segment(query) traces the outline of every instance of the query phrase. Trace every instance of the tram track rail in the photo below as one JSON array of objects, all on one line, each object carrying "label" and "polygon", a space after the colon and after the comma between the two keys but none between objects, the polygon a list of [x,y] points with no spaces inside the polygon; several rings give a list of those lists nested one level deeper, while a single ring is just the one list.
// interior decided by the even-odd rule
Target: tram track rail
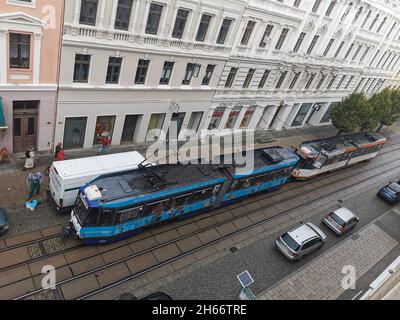
[{"label": "tram track rail", "polygon": [[[179,227],[185,227],[196,223],[200,223],[208,219],[223,216],[225,213],[247,207],[264,200],[270,199],[274,197],[280,197],[286,193],[292,193],[298,190],[305,189],[304,191],[282,199],[269,201],[268,204],[247,211],[240,215],[227,219],[221,221],[217,226],[222,224],[231,222],[237,219],[261,210],[270,208],[280,204],[281,202],[288,201],[307,195],[311,189],[305,187],[317,184],[321,181],[333,177],[339,177],[332,183],[337,183],[353,177],[359,174],[358,170],[362,170],[365,164],[357,164],[352,167],[352,174],[348,176],[345,171],[338,171],[332,172],[311,180],[295,182],[292,187],[286,189],[268,193],[261,193],[237,203],[196,216],[167,224],[160,231],[156,228],[148,229],[151,234],[143,238],[138,235],[131,238],[132,242],[127,242],[130,244],[159,236],[169,232]],[[0,269],[0,273],[6,271],[26,265],[41,261],[85,247],[87,247],[76,240],[76,245],[69,245],[64,249],[47,254],[19,263],[7,266],[7,267]],[[109,250],[99,250],[99,254],[104,254],[127,245],[123,240],[115,248],[115,244],[111,246]],[[53,237],[44,238],[37,241],[30,242],[27,246],[39,244],[40,242],[54,240],[61,240],[61,236]],[[387,155],[400,149],[400,148],[392,148],[386,152],[381,153],[380,156]],[[376,167],[368,168],[371,170],[381,166],[379,163]],[[14,247],[20,249],[23,245]],[[383,163],[392,163],[391,159],[390,161]],[[98,246],[104,248],[108,246]],[[200,232],[204,229],[200,228]]]},{"label": "tram track rail", "polygon": [[[144,274],[166,265],[219,242],[233,236],[244,232],[270,221],[277,219],[294,211],[320,201],[323,199],[350,188],[369,179],[378,177],[391,171],[398,166],[398,161],[390,160],[384,164],[380,164],[375,168],[369,168],[371,171],[386,165],[391,167],[380,172],[358,180],[354,183],[327,193],[307,202],[258,221],[242,228],[238,228],[236,231],[225,234],[207,243],[181,253],[171,258],[156,264],[142,271],[133,274],[120,280],[84,295],[77,297],[77,299],[85,299],[128,281],[136,278]],[[102,266],[80,274],[60,282],[56,284],[61,292],[61,286],[83,278],[103,271],[135,258],[164,248],[178,242],[200,234],[208,230],[214,229],[220,226],[249,215],[255,212],[274,206],[274,204],[269,204],[263,207],[255,209],[233,217],[230,219],[221,221],[210,225],[183,236],[157,245],[138,252],[129,256],[104,265]],[[26,299],[44,291],[44,289],[40,289],[27,294],[16,297],[15,299]],[[338,183],[350,177],[345,177],[333,183]],[[293,200],[290,198],[283,201]],[[360,174],[356,172],[353,176]],[[306,193],[311,192],[309,189]],[[298,195],[293,196],[298,198]]]}]

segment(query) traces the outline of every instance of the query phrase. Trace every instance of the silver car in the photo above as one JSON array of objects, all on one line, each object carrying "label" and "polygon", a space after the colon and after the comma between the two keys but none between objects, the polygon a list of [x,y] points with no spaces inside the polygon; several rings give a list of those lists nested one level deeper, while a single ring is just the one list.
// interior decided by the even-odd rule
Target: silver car
[{"label": "silver car", "polygon": [[325,244],[327,240],[327,236],[318,227],[311,223],[302,223],[301,225],[285,233],[277,239],[276,244],[277,248],[282,252],[284,256],[291,260],[301,260],[305,256],[321,248]]},{"label": "silver car", "polygon": [[346,208],[341,208],[326,216],[323,221],[325,224],[339,236],[355,228],[357,224],[358,224],[360,220],[358,216],[356,216],[353,212]]}]

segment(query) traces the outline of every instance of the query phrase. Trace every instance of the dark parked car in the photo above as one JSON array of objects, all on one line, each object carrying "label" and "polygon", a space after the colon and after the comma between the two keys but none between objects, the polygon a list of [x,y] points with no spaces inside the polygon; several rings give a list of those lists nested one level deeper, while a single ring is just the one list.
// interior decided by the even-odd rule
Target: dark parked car
[{"label": "dark parked car", "polygon": [[4,209],[0,208],[0,235],[2,235],[6,233],[9,229],[9,224],[8,219],[6,213]]},{"label": "dark parked car", "polygon": [[398,182],[392,182],[386,186],[381,189],[378,193],[378,196],[387,202],[394,205],[395,204],[400,203],[400,181]]}]

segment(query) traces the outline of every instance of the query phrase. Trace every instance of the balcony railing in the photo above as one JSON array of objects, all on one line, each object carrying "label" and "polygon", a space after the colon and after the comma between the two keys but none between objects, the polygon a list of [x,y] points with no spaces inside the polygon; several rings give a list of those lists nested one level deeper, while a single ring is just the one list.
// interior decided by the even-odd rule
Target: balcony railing
[{"label": "balcony railing", "polygon": [[170,47],[176,49],[187,52],[195,52],[213,54],[220,56],[229,56],[231,49],[230,47],[216,44],[202,43],[171,39],[145,35],[136,34],[128,32],[111,30],[101,30],[95,27],[77,25],[70,25],[66,24],[64,31],[64,40],[80,41],[85,42],[93,41],[97,43],[102,40],[107,44],[123,45],[131,47],[146,47],[158,49],[162,46],[162,47],[166,48]]}]

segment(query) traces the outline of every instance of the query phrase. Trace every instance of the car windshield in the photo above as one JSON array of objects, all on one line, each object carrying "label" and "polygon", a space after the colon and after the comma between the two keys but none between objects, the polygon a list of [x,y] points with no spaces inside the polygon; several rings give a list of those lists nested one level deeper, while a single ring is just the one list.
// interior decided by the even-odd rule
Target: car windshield
[{"label": "car windshield", "polygon": [[346,224],[345,221],[344,221],[338,216],[334,213],[333,213],[330,215],[331,217],[338,225],[343,227]]},{"label": "car windshield", "polygon": [[296,251],[298,251],[300,247],[300,245],[287,233],[282,236],[283,241],[293,250]]}]

